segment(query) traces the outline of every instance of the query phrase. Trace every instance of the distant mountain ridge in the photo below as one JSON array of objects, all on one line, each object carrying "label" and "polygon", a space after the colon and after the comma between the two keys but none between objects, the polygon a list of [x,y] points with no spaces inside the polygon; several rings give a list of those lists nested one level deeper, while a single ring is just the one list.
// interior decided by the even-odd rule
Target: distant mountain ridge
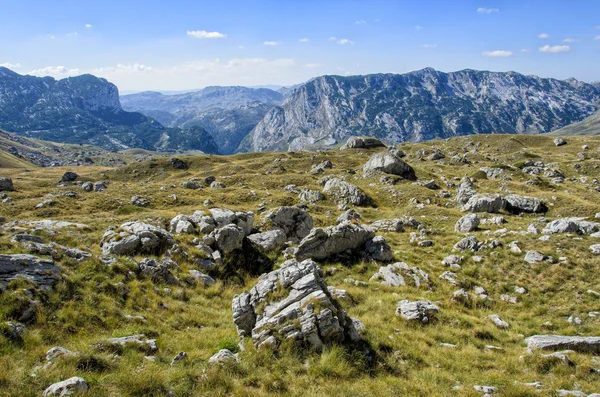
[{"label": "distant mountain ridge", "polygon": [[174,151],[191,150],[215,150],[216,146],[210,134],[203,130],[196,130],[196,134],[200,134],[202,139],[189,140],[189,134],[177,129],[168,129],[155,120],[140,113],[124,111],[121,106],[117,87],[106,80],[89,74],[57,80],[51,77],[37,77],[26,75],[20,75],[6,68],[0,67],[0,128],[7,131],[34,138],[57,142],[72,143],[88,143],[112,150],[120,150],[134,147],[152,150]]},{"label": "distant mountain ridge", "polygon": [[405,74],[377,74],[362,76],[323,76],[315,78],[294,89],[282,104],[271,109],[241,144],[240,151],[295,150],[327,146],[341,142],[351,135],[375,136],[391,144],[407,141],[418,141],[462,135],[488,133],[537,133],[548,132],[581,120],[595,112],[600,95],[600,87],[570,79],[565,81],[524,75],[514,72],[495,72],[468,70],[446,73],[428,68]]},{"label": "distant mountain ridge", "polygon": [[222,154],[230,154],[235,152],[243,138],[251,131],[272,107],[281,103],[284,98],[282,94],[267,88],[252,88],[239,86],[223,87],[210,86],[197,91],[171,95],[164,95],[160,93],[151,91],[121,96],[121,103],[126,110],[140,112],[157,120],[166,126],[186,128],[197,126],[204,128],[213,136]]}]

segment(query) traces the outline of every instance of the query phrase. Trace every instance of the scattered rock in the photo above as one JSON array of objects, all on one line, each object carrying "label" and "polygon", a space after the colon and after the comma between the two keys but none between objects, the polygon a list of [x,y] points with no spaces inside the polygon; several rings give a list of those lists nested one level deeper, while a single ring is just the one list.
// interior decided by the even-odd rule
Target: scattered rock
[{"label": "scattered rock", "polygon": [[410,280],[410,285],[420,288],[422,286],[429,288],[429,277],[427,273],[417,267],[411,267],[403,262],[399,262],[380,267],[379,271],[371,277],[370,281],[379,283],[383,285],[395,287],[407,285],[406,279]]},{"label": "scattered rock", "polygon": [[222,349],[213,356],[209,358],[208,363],[214,365],[224,365],[230,363],[238,363],[239,361],[237,354],[232,353],[229,349]]},{"label": "scattered rock", "polygon": [[547,206],[538,198],[516,195],[518,194],[510,194],[504,197],[505,204],[508,211],[515,213],[527,212],[528,213],[543,213],[548,210]]},{"label": "scattered rock", "polygon": [[312,190],[304,189],[299,193],[299,197],[300,201],[312,204],[316,203],[316,202],[325,200],[325,196],[324,195],[321,191],[317,190]]},{"label": "scattered rock", "polygon": [[0,191],[15,191],[15,190],[12,179],[10,178],[5,177],[1,177],[0,180]]},{"label": "scattered rock", "polygon": [[240,337],[251,336],[257,347],[276,348],[283,339],[292,340],[308,346],[313,350],[320,351],[323,347],[347,341],[355,342],[361,339],[351,318],[332,301],[329,295],[326,283],[316,263],[311,260],[300,262],[288,260],[278,269],[261,276],[258,282],[250,291],[234,296],[232,304],[233,318]]},{"label": "scattered rock", "polygon": [[350,136],[346,142],[340,149],[341,150],[351,149],[354,148],[369,149],[373,148],[386,147],[379,139],[371,137],[364,137]]},{"label": "scattered rock", "polygon": [[409,321],[417,321],[423,324],[431,323],[439,312],[439,307],[429,301],[417,301],[401,300],[397,305],[396,314]]},{"label": "scattered rock", "polygon": [[59,182],[59,183],[70,182],[74,182],[79,176],[79,175],[73,172],[65,172],[61,178]]},{"label": "scattered rock", "polygon": [[359,250],[363,248],[367,242],[375,237],[375,232],[371,229],[367,227],[347,222],[338,225],[325,228],[315,228],[301,241],[295,254],[296,258],[300,260],[308,259],[321,260],[329,258],[349,250]]},{"label": "scattered rock", "polygon": [[569,336],[551,335],[535,335],[525,339],[525,341],[529,350],[566,350],[572,350],[579,353],[585,353],[600,354],[600,337]]},{"label": "scattered rock", "polygon": [[562,146],[567,144],[566,140],[561,137],[558,137],[554,139],[554,142],[555,146]]},{"label": "scattered rock", "polygon": [[477,214],[467,214],[458,220],[455,226],[455,231],[462,233],[468,233],[476,230],[480,224],[480,220]]},{"label": "scattered rock", "polygon": [[5,287],[11,281],[22,277],[30,280],[43,287],[50,288],[60,279],[62,271],[59,267],[55,265],[53,260],[40,258],[32,255],[20,254],[4,255],[0,253],[0,286]]},{"label": "scattered rock", "polygon": [[295,243],[299,242],[308,235],[313,227],[313,220],[309,213],[305,210],[297,207],[291,207],[285,206],[269,212],[263,217],[263,222],[266,223],[266,227],[271,230],[280,230],[284,232],[286,239]]},{"label": "scattered rock", "polygon": [[370,175],[379,172],[396,175],[409,180],[415,180],[416,176],[413,168],[403,161],[400,157],[395,155],[392,151],[384,151],[372,155],[363,168],[364,175]]},{"label": "scattered rock", "polygon": [[463,211],[472,212],[481,212],[496,213],[505,208],[505,200],[499,196],[489,196],[481,194],[472,195],[462,208]]},{"label": "scattered rock", "polygon": [[524,260],[526,262],[532,264],[538,263],[544,261],[547,257],[537,251],[533,250],[529,250],[528,252],[527,250]]},{"label": "scattered rock", "polygon": [[274,229],[262,233],[252,234],[247,237],[253,247],[259,251],[265,253],[278,252],[285,245],[287,238],[286,234],[280,229]]},{"label": "scattered rock", "polygon": [[352,204],[358,206],[368,206],[372,204],[372,199],[356,186],[337,178],[330,178],[325,184],[323,192],[339,204],[344,205]]},{"label": "scattered rock", "polygon": [[505,329],[503,330],[510,328],[510,325],[506,322],[501,319],[497,314],[491,314],[493,315],[489,315],[488,318],[496,327],[500,329]]},{"label": "scattered rock", "polygon": [[146,207],[150,206],[151,202],[152,201],[148,198],[135,195],[131,197],[130,204],[135,206],[138,207]]},{"label": "scattered rock", "polygon": [[337,223],[350,222],[354,221],[358,221],[361,219],[361,215],[359,213],[352,209],[348,209],[342,214],[337,218]]},{"label": "scattered rock", "polygon": [[180,352],[173,358],[171,362],[171,366],[173,366],[180,362],[187,360],[188,356],[187,353],[182,351],[183,352]]},{"label": "scattered rock", "polygon": [[133,255],[138,253],[143,254],[161,254],[169,248],[173,246],[174,242],[172,235],[165,230],[159,227],[137,221],[122,224],[118,229],[113,228],[109,228],[105,233],[101,240],[100,246],[102,247],[104,255]]},{"label": "scattered rock", "polygon": [[82,394],[87,393],[89,388],[87,382],[83,378],[79,377],[73,377],[66,380],[53,384],[44,390],[43,395],[44,397],[51,396],[65,396],[78,395]]},{"label": "scattered rock", "polygon": [[169,160],[169,164],[175,169],[180,170],[185,170],[189,169],[189,165],[184,161],[180,159],[174,157]]}]

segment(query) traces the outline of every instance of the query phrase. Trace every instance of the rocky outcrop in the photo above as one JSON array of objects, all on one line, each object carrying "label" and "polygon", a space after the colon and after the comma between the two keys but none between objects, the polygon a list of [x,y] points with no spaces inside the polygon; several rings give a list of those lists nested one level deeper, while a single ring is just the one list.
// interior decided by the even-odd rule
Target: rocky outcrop
[{"label": "rocky outcrop", "polygon": [[105,233],[101,240],[100,246],[102,247],[104,255],[124,255],[147,254],[161,254],[173,245],[174,241],[172,235],[162,228],[141,222],[140,221],[123,223],[118,229],[114,228],[109,228]]},{"label": "rocky outcrop", "polygon": [[468,233],[476,230],[480,224],[480,220],[477,214],[467,214],[458,220],[455,226],[455,231],[462,233]]},{"label": "rocky outcrop", "polygon": [[341,205],[347,205],[352,204],[358,206],[368,206],[372,204],[372,199],[359,188],[356,186],[350,183],[337,178],[330,178],[325,184],[323,191],[327,196],[331,198],[337,203]]},{"label": "rocky outcrop", "polygon": [[5,177],[1,177],[0,180],[0,191],[13,191],[15,190],[12,179],[10,178]]},{"label": "rocky outcrop", "polygon": [[424,287],[429,289],[429,277],[427,273],[417,267],[411,267],[403,262],[399,262],[380,267],[379,271],[371,277],[370,281],[379,283],[386,286],[398,287],[407,285],[407,280],[409,280],[408,284],[417,288]]},{"label": "rocky outcrop", "polygon": [[311,216],[306,210],[296,207],[284,206],[268,213],[262,218],[266,228],[272,230],[281,230],[285,235],[287,240],[297,243],[309,234],[313,226],[313,220]]},{"label": "rocky outcrop", "polygon": [[362,137],[352,136],[347,139],[345,144],[339,150],[354,149],[369,149],[373,148],[386,147],[385,144],[378,139],[373,137]]},{"label": "rocky outcrop", "polygon": [[282,230],[278,229],[274,229],[265,232],[248,235],[247,238],[250,243],[254,248],[263,253],[267,253],[276,252],[280,250],[284,245],[287,238],[285,234]]},{"label": "rocky outcrop", "polygon": [[397,315],[408,321],[414,322],[418,322],[422,324],[427,324],[433,321],[439,312],[439,307],[429,301],[417,301],[401,300],[397,305],[396,315]]},{"label": "rocky outcrop", "polygon": [[463,177],[461,180],[456,192],[455,200],[459,205],[463,205],[467,203],[471,197],[477,194],[472,183],[471,179],[467,177]]},{"label": "rocky outcrop", "polygon": [[301,262],[288,260],[278,269],[261,276],[258,282],[250,291],[234,296],[232,304],[233,318],[240,337],[251,336],[256,347],[267,347],[276,349],[283,340],[291,340],[304,347],[319,351],[328,346],[346,342],[356,342],[361,340],[352,320],[332,299],[320,270],[312,259]]},{"label": "rocky outcrop", "polygon": [[44,390],[43,395],[44,397],[55,396],[67,396],[76,395],[78,396],[87,393],[89,388],[87,382],[83,378],[79,377],[73,377],[63,381],[53,384]]},{"label": "rocky outcrop", "polygon": [[416,176],[413,168],[406,163],[398,156],[391,151],[384,151],[372,155],[363,168],[363,173],[366,175],[370,175],[376,173],[383,173],[396,175],[409,180],[415,180]]},{"label": "rocky outcrop", "polygon": [[298,260],[310,259],[317,260],[323,260],[348,251],[362,250],[367,242],[371,240],[375,237],[375,232],[371,229],[367,227],[353,224],[349,222],[345,222],[338,225],[325,228],[315,228],[301,241],[296,251],[295,255]]},{"label": "rocky outcrop", "polygon": [[463,211],[472,212],[479,213],[477,212],[497,213],[505,208],[506,204],[505,200],[499,196],[491,196],[480,194],[472,195],[462,208]]},{"label": "rocky outcrop", "polygon": [[511,212],[516,213],[526,212],[529,213],[542,213],[548,210],[547,206],[543,204],[542,200],[532,197],[522,196],[515,194],[510,194],[504,197],[506,209]]},{"label": "rocky outcrop", "polygon": [[565,350],[571,350],[582,353],[600,354],[600,337],[571,336],[549,335],[535,335],[525,339],[528,349],[532,350],[552,350],[556,351]]},{"label": "rocky outcrop", "polygon": [[0,286],[6,287],[9,282],[18,278],[23,277],[28,279],[43,287],[50,288],[60,279],[62,271],[52,260],[40,258],[35,256],[22,254],[14,254],[10,255],[0,255]]},{"label": "rocky outcrop", "polygon": [[557,219],[547,224],[541,232],[545,234],[566,233],[591,234],[598,231],[600,227],[600,224],[596,222],[591,222],[583,220],[583,218],[560,218],[562,219]]}]

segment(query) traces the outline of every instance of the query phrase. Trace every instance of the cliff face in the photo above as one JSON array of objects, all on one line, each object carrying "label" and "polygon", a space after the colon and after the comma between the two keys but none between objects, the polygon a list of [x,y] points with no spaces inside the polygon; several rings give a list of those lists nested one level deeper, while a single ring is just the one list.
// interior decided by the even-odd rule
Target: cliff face
[{"label": "cliff face", "polygon": [[548,132],[583,119],[597,110],[595,103],[600,99],[600,88],[571,79],[563,81],[522,75],[514,72],[503,73],[467,70],[445,74],[429,68],[405,74],[381,74],[348,77],[324,76],[316,78],[295,89],[282,104],[271,109],[243,142],[240,149],[248,151],[295,150],[309,147],[330,145],[344,140],[351,135],[375,136],[391,144],[406,141],[417,141],[471,134],[508,133],[537,133]]}]

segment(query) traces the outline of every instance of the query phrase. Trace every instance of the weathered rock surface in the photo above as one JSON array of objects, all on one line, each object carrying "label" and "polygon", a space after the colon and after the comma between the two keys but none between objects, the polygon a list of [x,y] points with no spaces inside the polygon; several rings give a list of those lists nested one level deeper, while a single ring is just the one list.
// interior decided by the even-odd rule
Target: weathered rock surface
[{"label": "weathered rock surface", "polygon": [[472,183],[471,179],[467,177],[463,177],[461,180],[456,192],[455,200],[459,205],[463,205],[467,203],[471,197],[477,194]]},{"label": "weathered rock surface", "polygon": [[462,233],[468,233],[476,230],[480,224],[480,220],[477,214],[467,214],[458,220],[455,226],[455,231]]},{"label": "weathered rock surface", "polygon": [[523,196],[515,194],[510,194],[504,197],[505,202],[505,206],[508,211],[515,213],[527,212],[528,213],[542,213],[547,211],[549,209],[543,203],[540,199],[532,197]]},{"label": "weathered rock surface", "polygon": [[13,254],[11,255],[0,255],[0,285],[5,287],[9,282],[18,278],[23,277],[33,281],[37,284],[44,287],[50,288],[60,279],[62,271],[52,260],[40,258],[32,255],[20,254]]},{"label": "weathered rock surface", "polygon": [[378,139],[373,137],[364,137],[350,136],[346,142],[340,149],[341,150],[356,148],[366,149],[382,147],[386,147],[386,145]]},{"label": "weathered rock surface", "polygon": [[303,189],[299,194],[298,196],[300,200],[301,201],[306,203],[313,204],[319,201],[322,201],[326,199],[326,198],[323,193],[319,190],[315,190]]},{"label": "weathered rock surface", "polygon": [[284,232],[287,240],[297,243],[308,235],[313,227],[313,220],[309,213],[305,210],[297,207],[283,206],[264,215],[263,220],[266,224],[268,229],[275,230],[280,230]]},{"label": "weathered rock surface", "polygon": [[462,208],[463,211],[474,212],[481,212],[496,213],[505,208],[506,204],[504,199],[499,196],[491,196],[480,194],[472,195]]},{"label": "weathered rock surface", "polygon": [[173,246],[174,242],[172,235],[162,228],[141,222],[140,221],[123,223],[118,229],[110,228],[105,232],[100,244],[103,250],[104,255],[124,255],[145,254],[162,254],[164,251]]},{"label": "weathered rock surface", "polygon": [[10,178],[5,177],[1,177],[0,180],[0,191],[13,191],[15,190],[12,179]]},{"label": "weathered rock surface", "polygon": [[379,283],[383,285],[396,287],[401,286],[407,286],[407,280],[409,280],[408,284],[418,288],[422,287],[429,288],[429,275],[418,267],[412,267],[403,262],[398,262],[389,265],[380,267],[379,271],[371,277],[370,281]]},{"label": "weathered rock surface", "polygon": [[88,392],[89,388],[87,382],[83,378],[79,377],[73,377],[64,381],[53,384],[44,390],[43,395],[44,397],[51,396],[63,396],[80,395]]},{"label": "weathered rock surface", "polygon": [[368,175],[379,172],[400,176],[405,179],[413,180],[417,179],[415,173],[412,167],[405,162],[398,156],[397,156],[391,151],[385,151],[374,154],[363,167],[363,171],[365,175]]},{"label": "weathered rock surface", "polygon": [[564,233],[568,233],[589,234],[599,231],[600,223],[586,221],[581,218],[560,218],[562,219],[557,219],[547,224],[541,232],[545,234]]},{"label": "weathered rock surface", "polygon": [[257,284],[250,290],[234,297],[232,304],[234,322],[241,337],[252,335],[255,346],[275,348],[284,340],[288,339],[315,350],[320,351],[323,347],[345,342],[355,342],[361,339],[350,317],[336,305],[330,296],[325,280],[315,262],[311,260],[300,262],[288,260],[278,269],[261,276]]},{"label": "weathered rock surface", "polygon": [[525,339],[528,349],[533,350],[551,350],[555,351],[562,350],[571,350],[582,353],[600,354],[600,337],[572,336],[548,335],[535,335]]},{"label": "weathered rock surface", "polygon": [[301,241],[295,254],[296,258],[299,260],[309,259],[320,260],[326,259],[349,250],[359,250],[363,248],[367,242],[375,237],[375,231],[365,226],[357,225],[347,222],[338,225],[325,228],[315,228]]},{"label": "weathered rock surface", "polygon": [[254,248],[263,253],[267,253],[279,251],[284,245],[286,243],[287,237],[283,231],[279,229],[275,229],[264,232],[255,234],[248,235],[247,238],[248,240]]},{"label": "weathered rock surface", "polygon": [[401,300],[397,305],[396,314],[409,321],[419,322],[423,324],[427,324],[434,320],[439,310],[438,306],[429,301],[417,301]]},{"label": "weathered rock surface", "polygon": [[337,178],[330,178],[325,184],[323,192],[339,204],[344,205],[352,204],[358,206],[367,206],[372,204],[372,199],[359,188],[352,184]]},{"label": "weathered rock surface", "polygon": [[228,363],[235,363],[239,362],[238,356],[227,349],[221,349],[221,350],[208,359],[208,363],[214,365],[218,364],[219,365],[224,365]]}]

